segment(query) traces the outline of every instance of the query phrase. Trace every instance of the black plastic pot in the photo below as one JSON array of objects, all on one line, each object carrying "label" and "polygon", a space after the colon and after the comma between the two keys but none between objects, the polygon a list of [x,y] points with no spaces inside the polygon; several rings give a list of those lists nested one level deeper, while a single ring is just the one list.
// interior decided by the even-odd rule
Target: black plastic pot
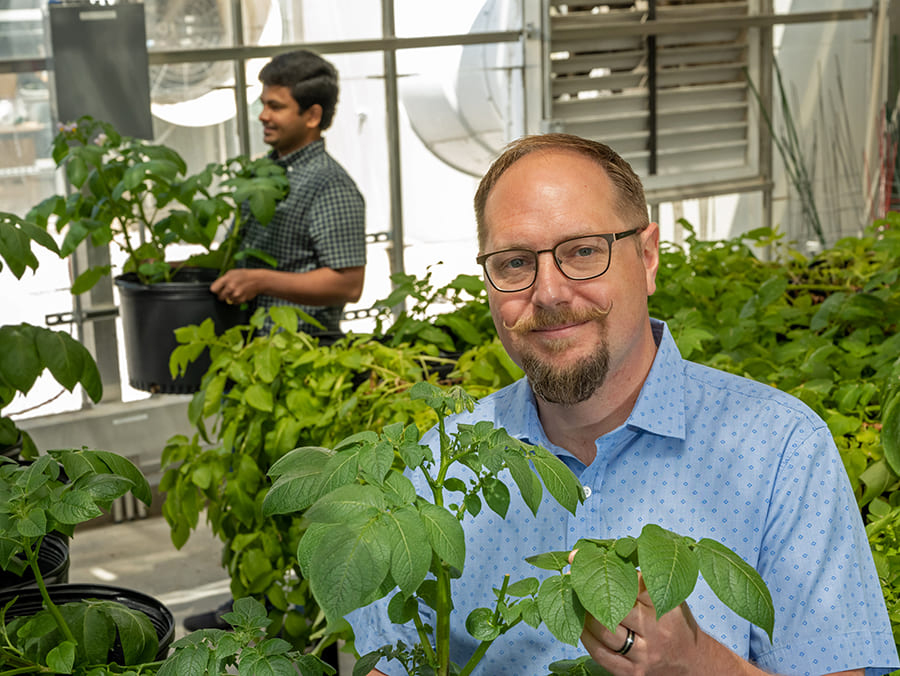
[{"label": "black plastic pot", "polygon": [[[89,599],[96,599],[117,602],[145,614],[155,629],[159,640],[159,647],[156,657],[158,661],[166,658],[175,633],[175,622],[171,611],[157,599],[137,591],[125,588],[92,584],[59,584],[46,587],[51,598],[56,605]],[[42,600],[39,589],[35,587],[18,590],[5,590],[0,593],[0,608],[14,597],[19,597],[6,614],[7,622],[17,617],[26,617],[34,614],[42,609]],[[122,665],[125,659],[119,648],[113,648],[108,661]]]},{"label": "black plastic pot", "polygon": [[[60,584],[68,582],[68,575],[70,563],[70,550],[68,538],[60,533],[53,532],[48,534],[44,539],[38,554],[38,564],[45,584]],[[12,590],[33,587],[37,584],[30,568],[26,568],[21,576],[9,571],[0,569],[0,590]]]},{"label": "black plastic pot", "polygon": [[24,443],[24,436],[20,431],[17,441],[12,444],[0,447],[0,455],[7,458],[19,462]]},{"label": "black plastic pot", "polygon": [[183,377],[172,379],[169,369],[169,357],[178,344],[174,333],[177,328],[194,324],[199,325],[207,318],[212,318],[217,333],[248,320],[247,312],[220,301],[208,288],[217,275],[216,270],[191,268],[180,270],[176,281],[149,285],[141,284],[134,273],[122,274],[114,279],[120,294],[120,314],[122,321],[129,378],[132,387],[154,393],[179,394],[196,392],[210,364],[209,356],[205,353],[189,365]]}]

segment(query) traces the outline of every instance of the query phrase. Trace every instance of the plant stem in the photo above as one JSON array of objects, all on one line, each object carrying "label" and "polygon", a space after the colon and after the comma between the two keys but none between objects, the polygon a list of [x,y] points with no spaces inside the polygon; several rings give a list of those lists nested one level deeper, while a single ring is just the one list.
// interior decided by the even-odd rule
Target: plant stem
[{"label": "plant stem", "polygon": [[449,676],[450,652],[450,614],[452,606],[451,601],[450,578],[449,565],[443,561],[437,575],[436,623],[435,640],[437,655],[437,676]]},{"label": "plant stem", "polygon": [[430,638],[428,635],[421,617],[417,609],[413,617],[413,621],[416,627],[417,633],[422,647],[427,659],[432,663],[436,661],[437,657],[431,645]]},{"label": "plant stem", "polygon": [[38,564],[38,553],[44,537],[40,537],[37,541],[34,547],[25,547],[25,552],[29,565],[32,570],[43,600],[45,609],[50,613],[66,640],[72,642],[75,646],[77,642],[70,628],[62,616],[58,608],[51,600]]},{"label": "plant stem", "polygon": [[18,674],[32,674],[48,671],[39,665],[31,664],[30,665],[7,670],[0,671],[0,676],[12,676]]},{"label": "plant stem", "polygon": [[[459,676],[469,676],[474,669],[479,663],[496,638],[495,639],[487,640],[481,642],[476,650],[459,673]],[[509,574],[506,574],[497,597],[497,602],[493,618],[495,624],[501,619],[500,606],[504,601],[507,588],[509,584]],[[517,624],[517,620],[505,627],[501,634]]]}]

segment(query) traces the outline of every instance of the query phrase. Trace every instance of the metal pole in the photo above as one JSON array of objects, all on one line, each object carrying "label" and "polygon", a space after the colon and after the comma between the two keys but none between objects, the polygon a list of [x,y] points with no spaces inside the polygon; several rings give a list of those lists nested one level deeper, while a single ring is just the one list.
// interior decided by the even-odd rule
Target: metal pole
[{"label": "metal pole", "polygon": [[[390,205],[390,222],[389,268],[392,275],[404,272],[404,238],[401,181],[400,143],[399,134],[399,112],[397,78],[396,50],[392,48],[385,48],[383,58],[384,64],[386,119]],[[382,0],[382,30],[384,38],[390,40],[395,38],[395,29],[393,0]]]},{"label": "metal pole", "polygon": [[[765,186],[762,192],[762,221],[765,227],[772,228],[773,218],[773,192],[774,188],[773,149],[773,142],[771,133],[767,125],[762,123],[758,125],[759,137],[759,161],[760,173],[763,177]],[[772,24],[759,27],[760,66],[759,79],[759,89],[761,104],[767,110],[772,110],[774,45]],[[762,0],[761,11],[767,14],[772,13],[772,0]]]},{"label": "metal pole", "polygon": [[[648,93],[648,118],[649,132],[648,143],[649,147],[648,172],[651,176],[658,173],[658,145],[657,122],[657,55],[656,51],[657,41],[656,35],[650,34],[646,37],[647,51]],[[649,0],[648,13],[648,20],[652,22],[656,20],[656,0]]]},{"label": "metal pole", "polygon": [[[250,143],[249,120],[247,105],[247,89],[245,61],[239,51],[235,56],[234,65],[236,120],[240,154],[249,157],[250,153]],[[235,47],[240,47],[244,45],[243,32],[243,18],[241,0],[231,0],[231,12],[233,28],[233,38]]]}]

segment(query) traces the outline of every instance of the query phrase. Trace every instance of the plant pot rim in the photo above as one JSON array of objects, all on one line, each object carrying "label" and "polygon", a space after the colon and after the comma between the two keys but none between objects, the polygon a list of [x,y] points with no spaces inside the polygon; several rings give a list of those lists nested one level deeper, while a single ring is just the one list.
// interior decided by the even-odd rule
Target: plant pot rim
[{"label": "plant pot rim", "polygon": [[208,285],[218,277],[218,268],[193,267],[183,267],[175,273],[183,278],[149,284],[141,282],[135,272],[122,273],[112,278],[117,287],[133,290],[143,290],[162,287],[169,288],[193,288],[199,285]]}]

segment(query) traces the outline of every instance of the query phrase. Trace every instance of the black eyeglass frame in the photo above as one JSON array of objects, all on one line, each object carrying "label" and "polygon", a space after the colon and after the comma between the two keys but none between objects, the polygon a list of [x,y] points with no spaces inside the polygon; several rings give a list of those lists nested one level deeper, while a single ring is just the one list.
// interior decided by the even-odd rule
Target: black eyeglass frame
[{"label": "black eyeglass frame", "polygon": [[[584,281],[597,278],[606,273],[611,265],[612,249],[614,242],[640,232],[645,228],[641,227],[615,233],[602,233],[576,236],[562,241],[551,248],[536,251],[521,247],[514,247],[483,254],[476,257],[476,263],[482,266],[485,276],[491,285],[498,291],[502,293],[514,293],[526,290],[532,287],[537,279],[540,256],[543,253],[551,253],[554,263],[562,275],[573,281]],[[599,237],[607,241],[609,248],[609,254],[606,268],[599,273],[585,277],[574,277],[565,272],[562,268],[556,254],[558,248],[573,241],[591,237]],[[535,254],[535,266],[534,275],[531,283],[521,288],[509,290],[499,288],[491,277],[485,264],[488,258],[494,255],[513,251],[526,251]]]}]

